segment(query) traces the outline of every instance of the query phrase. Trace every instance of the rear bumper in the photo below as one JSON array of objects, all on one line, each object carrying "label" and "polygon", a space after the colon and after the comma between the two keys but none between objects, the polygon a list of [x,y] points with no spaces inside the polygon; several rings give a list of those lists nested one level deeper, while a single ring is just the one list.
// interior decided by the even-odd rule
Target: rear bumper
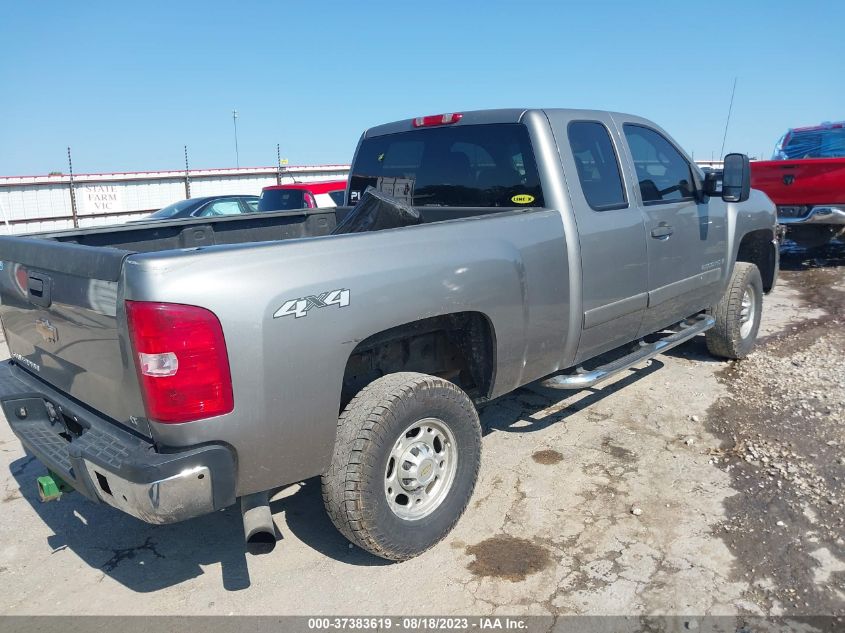
[{"label": "rear bumper", "polygon": [[814,224],[845,225],[845,204],[839,204],[835,205],[778,205],[778,222],[782,224]]},{"label": "rear bumper", "polygon": [[159,524],[176,522],[209,513],[235,502],[235,458],[232,450],[226,446],[214,444],[168,450],[158,449],[147,440],[98,415],[53,389],[10,361],[0,363],[0,403],[12,430],[29,452],[83,495],[93,501],[105,503],[149,523]]}]

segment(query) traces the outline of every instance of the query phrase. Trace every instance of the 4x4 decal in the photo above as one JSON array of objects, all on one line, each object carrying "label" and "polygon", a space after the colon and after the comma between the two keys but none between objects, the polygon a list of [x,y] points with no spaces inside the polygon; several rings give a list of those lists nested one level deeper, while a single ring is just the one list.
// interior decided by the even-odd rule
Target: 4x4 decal
[{"label": "4x4 decal", "polygon": [[350,302],[350,289],[339,289],[325,292],[318,295],[309,296],[287,301],[274,313],[273,318],[278,318],[292,315],[296,318],[305,317],[311,308],[321,308],[333,305],[339,306],[340,308],[349,306]]}]

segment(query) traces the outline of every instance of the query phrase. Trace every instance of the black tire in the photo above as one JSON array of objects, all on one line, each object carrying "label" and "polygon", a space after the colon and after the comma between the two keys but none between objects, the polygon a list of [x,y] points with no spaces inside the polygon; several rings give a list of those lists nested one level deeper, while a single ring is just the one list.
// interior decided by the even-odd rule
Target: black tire
[{"label": "black tire", "polygon": [[[481,429],[477,411],[467,394],[451,382],[427,374],[401,372],[379,378],[360,391],[339,416],[334,454],[330,468],[322,477],[323,500],[330,518],[339,531],[354,544],[379,557],[399,561],[417,556],[432,547],[449,533],[466,509],[477,479],[480,464]],[[391,509],[385,488],[385,479],[394,445],[409,426],[425,418],[434,418],[443,423],[454,436],[454,453],[457,459],[454,475],[439,504],[426,516],[414,520],[402,519]]]},{"label": "black tire", "polygon": [[[740,359],[746,357],[751,351],[756,341],[762,313],[763,289],[761,276],[759,270],[754,264],[743,262],[736,262],[727,290],[717,304],[708,311],[715,319],[715,325],[705,333],[708,350],[715,356],[730,359]],[[743,298],[746,292],[753,296],[753,308],[750,315],[753,321],[744,336],[742,332],[743,320]]]},{"label": "black tire", "polygon": [[786,237],[794,242],[800,247],[806,249],[811,249],[820,247],[825,245],[835,237],[837,232],[837,227],[826,225],[814,225],[794,226],[788,226]]}]

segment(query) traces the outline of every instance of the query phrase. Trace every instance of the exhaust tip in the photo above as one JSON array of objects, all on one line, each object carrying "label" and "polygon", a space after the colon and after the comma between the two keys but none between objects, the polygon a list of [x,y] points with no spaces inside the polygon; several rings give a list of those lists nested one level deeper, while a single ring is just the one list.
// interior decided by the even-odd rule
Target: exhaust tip
[{"label": "exhaust tip", "polygon": [[246,538],[246,549],[249,554],[257,555],[268,554],[274,550],[277,542],[276,534],[266,531],[258,531]]},{"label": "exhaust tip", "polygon": [[266,491],[241,497],[241,503],[246,549],[249,554],[266,554],[273,551],[276,545],[276,530],[269,504],[269,493]]}]

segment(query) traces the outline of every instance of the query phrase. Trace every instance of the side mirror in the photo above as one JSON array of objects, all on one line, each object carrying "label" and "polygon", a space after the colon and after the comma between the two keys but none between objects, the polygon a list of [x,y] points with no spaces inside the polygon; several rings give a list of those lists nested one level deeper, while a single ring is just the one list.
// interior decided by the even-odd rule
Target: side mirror
[{"label": "side mirror", "polygon": [[750,195],[750,162],[748,156],[740,153],[732,153],[724,156],[724,162],[722,182],[722,199],[726,202],[742,202],[747,200]]}]

